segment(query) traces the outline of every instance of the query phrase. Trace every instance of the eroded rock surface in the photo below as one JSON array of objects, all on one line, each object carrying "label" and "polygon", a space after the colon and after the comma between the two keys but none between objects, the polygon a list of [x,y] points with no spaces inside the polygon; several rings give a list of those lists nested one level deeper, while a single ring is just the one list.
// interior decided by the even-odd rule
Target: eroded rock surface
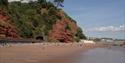
[{"label": "eroded rock surface", "polygon": [[17,32],[15,27],[11,24],[10,23],[10,19],[5,13],[0,10],[0,38],[19,38],[19,36]]},{"label": "eroded rock surface", "polygon": [[76,22],[69,20],[71,19],[65,18],[66,17],[62,14],[65,14],[63,13],[59,15],[63,17],[60,21],[55,22],[57,23],[55,25],[54,23],[52,30],[49,35],[50,40],[56,40],[62,42],[73,42],[74,40],[74,35],[76,34],[77,30],[77,26]]}]

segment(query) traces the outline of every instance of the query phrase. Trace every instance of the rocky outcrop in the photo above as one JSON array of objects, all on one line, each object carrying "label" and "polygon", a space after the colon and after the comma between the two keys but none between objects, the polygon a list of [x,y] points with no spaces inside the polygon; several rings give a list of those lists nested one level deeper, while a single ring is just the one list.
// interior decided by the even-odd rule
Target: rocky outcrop
[{"label": "rocky outcrop", "polygon": [[[57,21],[55,25],[53,25],[53,28],[49,35],[50,40],[57,40],[61,42],[73,42],[74,40],[74,35],[75,35],[77,31],[77,27],[76,23],[67,19],[64,19],[60,21]],[[70,26],[71,29],[70,30],[65,27]]]},{"label": "rocky outcrop", "polygon": [[49,35],[49,39],[52,40],[63,42],[67,42],[65,43],[69,42],[73,42],[74,41],[74,37],[77,32],[77,26],[76,22],[75,22],[70,19],[66,17],[66,14],[65,16],[63,10],[61,13],[60,11],[58,15],[61,17],[62,17],[62,19],[58,21],[53,25],[52,30],[53,31],[50,31]]},{"label": "rocky outcrop", "polygon": [[10,24],[10,19],[5,13],[0,10],[0,38],[19,38],[19,36],[17,32],[15,27],[14,26]]},{"label": "rocky outcrop", "polygon": [[74,36],[77,32],[77,26],[76,22],[69,20],[71,19],[65,18],[66,17],[62,14],[60,14],[63,18],[59,21],[56,22],[53,26],[52,31],[50,31],[49,35],[49,39],[52,40],[56,40],[62,42],[73,42],[74,40]]}]

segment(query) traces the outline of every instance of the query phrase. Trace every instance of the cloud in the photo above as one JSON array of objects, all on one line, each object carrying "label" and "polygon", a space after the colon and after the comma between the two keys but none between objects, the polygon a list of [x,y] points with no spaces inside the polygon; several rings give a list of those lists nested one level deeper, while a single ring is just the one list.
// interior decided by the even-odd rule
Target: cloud
[{"label": "cloud", "polygon": [[125,32],[125,25],[122,25],[118,26],[110,26],[98,27],[92,28],[87,30],[90,31],[103,32]]}]

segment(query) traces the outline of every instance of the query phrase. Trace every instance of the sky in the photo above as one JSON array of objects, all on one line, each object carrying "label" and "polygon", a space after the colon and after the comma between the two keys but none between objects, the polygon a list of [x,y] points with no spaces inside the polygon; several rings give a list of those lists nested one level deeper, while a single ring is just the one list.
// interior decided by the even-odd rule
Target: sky
[{"label": "sky", "polygon": [[[64,0],[64,8],[63,8],[65,12],[75,20],[77,21],[78,26],[79,26],[83,29],[83,33],[88,37],[106,38],[123,39],[125,39],[125,0]],[[19,0],[8,0],[11,1],[21,1]],[[24,2],[26,2],[29,0],[24,0]]]},{"label": "sky", "polygon": [[83,29],[83,33],[88,37],[106,38],[123,39],[125,39],[125,0],[65,0],[63,6],[64,4],[64,8],[63,8],[66,12],[70,16],[75,20],[76,20],[78,25]]}]

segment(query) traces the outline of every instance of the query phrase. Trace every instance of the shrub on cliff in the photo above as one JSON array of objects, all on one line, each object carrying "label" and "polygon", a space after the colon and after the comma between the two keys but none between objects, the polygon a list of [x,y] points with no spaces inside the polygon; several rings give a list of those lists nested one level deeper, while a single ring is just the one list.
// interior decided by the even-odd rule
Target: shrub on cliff
[{"label": "shrub on cliff", "polygon": [[0,7],[3,6],[8,6],[8,0],[0,0]]},{"label": "shrub on cliff", "polygon": [[79,26],[77,30],[76,37],[78,37],[80,39],[86,39],[86,37],[83,33],[82,29],[81,29]]}]

